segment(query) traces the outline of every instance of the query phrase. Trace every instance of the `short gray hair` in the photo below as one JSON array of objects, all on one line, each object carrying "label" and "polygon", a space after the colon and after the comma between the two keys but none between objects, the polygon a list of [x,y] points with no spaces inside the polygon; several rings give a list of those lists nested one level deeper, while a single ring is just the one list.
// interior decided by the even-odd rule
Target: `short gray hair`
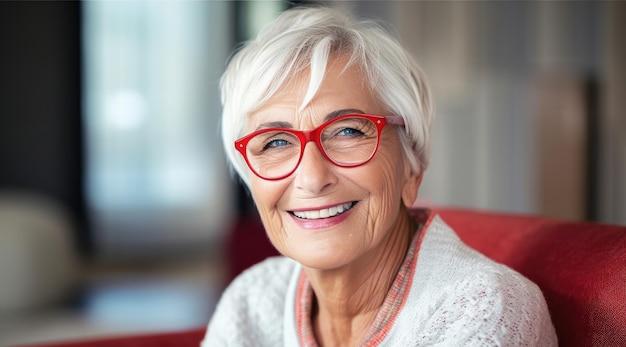
[{"label": "short gray hair", "polygon": [[271,23],[262,29],[254,40],[248,42],[233,55],[220,81],[221,99],[223,107],[222,122],[222,136],[229,161],[245,183],[249,184],[250,173],[242,157],[234,148],[234,141],[244,135],[245,123],[248,115],[261,107],[278,92],[283,85],[301,72],[310,69],[309,87],[303,103],[302,109],[312,100],[322,83],[329,60],[339,55],[350,57],[347,66],[357,64],[366,75],[369,87],[391,114],[404,117],[406,127],[399,130],[404,152],[414,171],[418,173],[426,169],[429,161],[430,131],[433,116],[429,89],[421,71],[413,59],[397,40],[380,25],[372,21],[358,20],[337,10],[323,7],[299,7],[284,12]]}]

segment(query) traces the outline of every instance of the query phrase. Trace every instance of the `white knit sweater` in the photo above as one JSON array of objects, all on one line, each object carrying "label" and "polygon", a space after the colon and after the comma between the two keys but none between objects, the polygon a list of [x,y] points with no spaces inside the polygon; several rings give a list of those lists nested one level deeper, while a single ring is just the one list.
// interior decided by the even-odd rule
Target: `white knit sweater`
[{"label": "white knit sweater", "polygon": [[[536,285],[509,268],[492,261],[465,245],[452,230],[436,215],[422,232],[422,239],[411,267],[412,280],[407,287],[404,302],[389,325],[383,327],[384,333],[378,341],[366,341],[363,345],[403,346],[557,346],[557,341],[544,298]],[[299,346],[300,341],[296,327],[296,290],[303,270],[298,263],[286,257],[274,257],[252,267],[235,279],[222,296],[201,347],[218,346]]]}]

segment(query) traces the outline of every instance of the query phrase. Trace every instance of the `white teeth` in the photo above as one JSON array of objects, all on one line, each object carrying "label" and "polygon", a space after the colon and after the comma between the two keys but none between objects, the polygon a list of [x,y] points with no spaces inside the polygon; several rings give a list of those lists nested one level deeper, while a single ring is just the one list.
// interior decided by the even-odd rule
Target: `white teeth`
[{"label": "white teeth", "polygon": [[[335,216],[338,212],[338,208],[336,207],[332,207],[330,208],[329,209],[329,216]],[[342,210],[343,212],[343,207]]]},{"label": "white teeth", "polygon": [[316,219],[332,217],[342,213],[348,210],[352,207],[352,203],[347,203],[339,205],[330,208],[312,211],[305,211],[293,212],[295,216],[305,219]]},{"label": "white teeth", "polygon": [[344,211],[345,210],[343,205],[340,205],[336,207],[337,211],[337,213],[343,213]]}]

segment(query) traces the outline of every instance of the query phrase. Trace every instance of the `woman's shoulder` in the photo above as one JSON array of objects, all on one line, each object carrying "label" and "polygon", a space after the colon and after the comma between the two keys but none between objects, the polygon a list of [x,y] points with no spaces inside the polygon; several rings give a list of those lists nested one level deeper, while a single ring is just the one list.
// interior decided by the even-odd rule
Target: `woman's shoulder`
[{"label": "woman's shoulder", "polygon": [[[427,334],[423,336],[427,340],[444,338],[453,341],[461,337],[456,335],[465,331],[472,331],[481,337],[491,336],[505,345],[514,340],[515,333],[523,333],[531,340],[548,342],[544,345],[554,345],[554,334],[546,304],[541,291],[538,286],[514,270],[490,259],[463,243],[452,229],[439,217],[435,216],[426,229],[423,241],[419,251],[414,283],[415,299],[428,308],[427,315],[423,317]],[[457,322],[449,325],[440,322]]]},{"label": "woman's shoulder", "polygon": [[[428,320],[429,324],[425,330],[427,337],[452,341],[464,341],[458,345],[480,345],[482,341],[492,341],[494,345],[515,345],[556,346],[556,337],[546,302],[541,291],[537,285],[515,271],[505,266],[487,260],[467,267],[465,272],[459,271],[454,273],[444,287],[438,289],[436,293],[431,291],[432,315]],[[450,324],[439,324],[442,322],[455,322]]]},{"label": "woman's shoulder", "polygon": [[286,291],[290,279],[298,264],[291,259],[283,256],[274,256],[266,259],[256,264],[244,271],[232,281],[224,294],[234,294],[246,296],[254,295],[255,291],[262,291],[264,296],[273,291],[280,295]]},{"label": "woman's shoulder", "polygon": [[510,267],[496,262],[463,243],[456,234],[439,216],[435,216],[428,226],[418,256],[416,274],[416,278],[424,280],[423,284],[415,283],[426,296],[430,297],[430,302],[455,302],[461,298],[466,298],[468,303],[484,304],[495,310],[521,306],[528,307],[533,311],[544,311],[545,300],[541,291],[537,285]]},{"label": "woman's shoulder", "polygon": [[214,314],[209,324],[209,328],[202,346],[229,345],[229,346],[252,345],[270,346],[279,345],[282,340],[282,324],[285,302],[290,280],[299,265],[287,257],[271,257],[247,269],[231,282],[221,297]]},{"label": "woman's shoulder", "polygon": [[433,273],[433,275],[444,279],[455,286],[470,283],[477,285],[499,288],[518,288],[531,291],[540,294],[538,287],[532,282],[514,270],[489,258],[465,244],[456,234],[439,216],[435,216],[429,227],[420,253],[423,257],[421,261],[432,264],[431,269],[437,269],[438,273]]}]

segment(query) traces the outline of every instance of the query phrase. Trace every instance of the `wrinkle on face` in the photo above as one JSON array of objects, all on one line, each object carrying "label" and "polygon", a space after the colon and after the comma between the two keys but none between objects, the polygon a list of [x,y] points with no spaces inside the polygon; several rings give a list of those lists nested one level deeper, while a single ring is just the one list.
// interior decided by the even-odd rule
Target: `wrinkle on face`
[{"label": "wrinkle on face", "polygon": [[377,191],[382,191],[387,193],[382,194],[384,201],[376,203],[375,199],[370,199],[370,221],[368,230],[381,230],[378,228],[391,228],[391,225],[384,225],[384,222],[380,220],[387,216],[392,215],[398,212],[401,201],[401,186],[397,182],[404,182],[408,174],[406,168],[408,164],[406,159],[403,157],[401,145],[394,129],[386,128],[383,132],[380,143],[379,152],[376,154],[381,162],[379,166],[382,179],[377,181],[382,185]]}]

